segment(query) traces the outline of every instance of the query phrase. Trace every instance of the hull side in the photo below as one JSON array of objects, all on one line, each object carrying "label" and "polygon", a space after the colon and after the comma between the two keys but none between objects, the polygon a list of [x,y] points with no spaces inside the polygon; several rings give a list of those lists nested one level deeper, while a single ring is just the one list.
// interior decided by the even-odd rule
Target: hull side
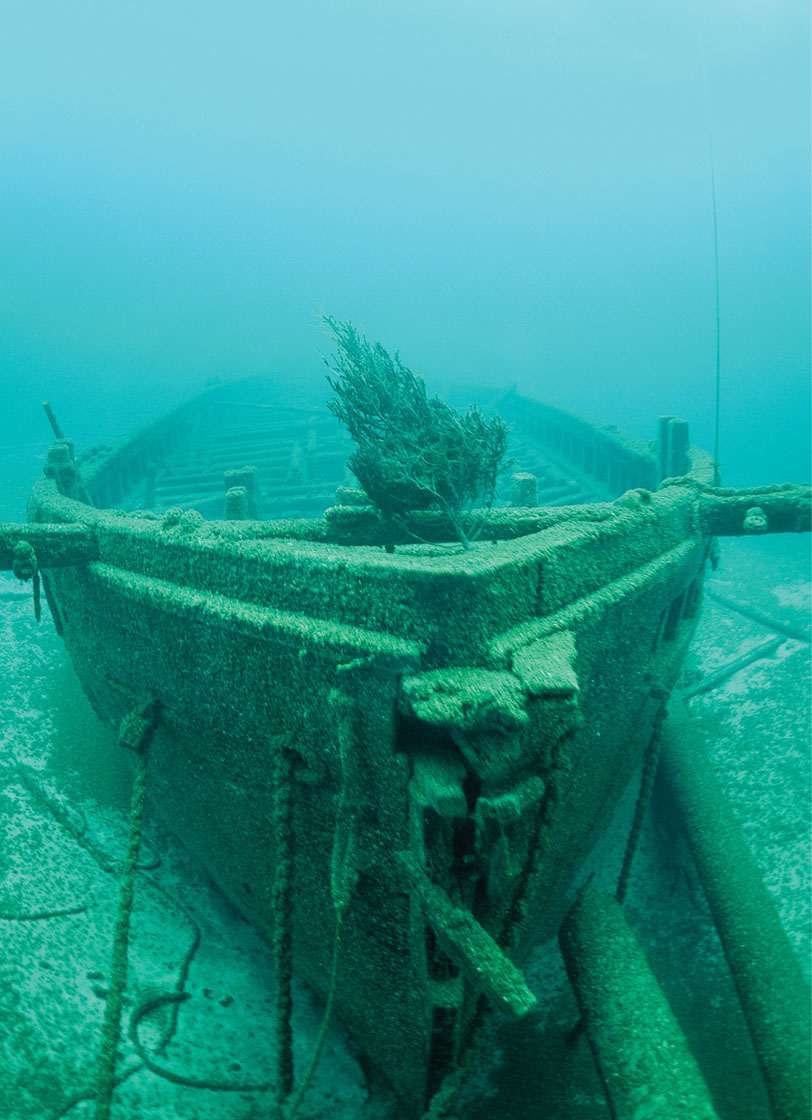
[{"label": "hull side", "polygon": [[[404,1115],[418,1115],[450,1060],[449,1038],[464,1041],[477,1000],[457,961],[438,944],[427,916],[398,871],[397,851],[412,851],[455,906],[467,909],[506,954],[516,957],[556,931],[583,858],[601,832],[643,753],[693,630],[707,545],[698,529],[690,492],[675,488],[608,507],[604,522],[567,522],[516,541],[482,544],[471,557],[350,550],[299,542],[225,542],[197,524],[129,523],[82,507],[100,535],[100,561],[50,574],[49,583],[69,651],[98,713],[113,724],[148,695],[162,703],[162,727],[150,760],[152,793],[167,818],[244,914],[269,935],[273,926],[275,751],[293,757],[296,964],[323,995],[328,988],[336,912],[331,882],[340,798],[349,796],[353,834],[353,893],[341,944],[336,1010],[403,1101]],[[68,519],[77,509],[46,486],[36,492],[31,511],[38,520]],[[343,733],[336,696],[350,714]]]}]

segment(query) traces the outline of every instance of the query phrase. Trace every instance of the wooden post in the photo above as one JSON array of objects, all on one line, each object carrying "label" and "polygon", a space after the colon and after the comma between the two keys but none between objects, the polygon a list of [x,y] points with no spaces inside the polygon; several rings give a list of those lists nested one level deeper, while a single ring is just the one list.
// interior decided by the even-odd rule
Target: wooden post
[{"label": "wooden post", "polygon": [[661,416],[658,423],[658,443],[661,480],[666,478],[679,477],[687,473],[690,467],[689,450],[689,426],[686,421],[670,416]]},{"label": "wooden post", "polygon": [[243,486],[232,486],[226,491],[225,504],[225,515],[227,520],[243,521],[249,519],[249,502],[247,489]]},{"label": "wooden post", "polygon": [[155,504],[156,490],[157,466],[155,462],[149,462],[146,469],[145,492],[143,506],[144,510],[152,510]]},{"label": "wooden post", "polygon": [[511,488],[510,505],[514,507],[527,507],[534,508],[538,506],[538,479],[533,473],[521,472],[511,476]]},{"label": "wooden post", "polygon": [[261,499],[257,468],[252,465],[241,468],[226,470],[225,475],[226,490],[243,487],[247,493],[248,515],[249,519],[261,519]]},{"label": "wooden post", "polygon": [[50,402],[46,400],[43,402],[43,406],[56,439],[60,440],[65,438],[62,430],[55,415]]}]

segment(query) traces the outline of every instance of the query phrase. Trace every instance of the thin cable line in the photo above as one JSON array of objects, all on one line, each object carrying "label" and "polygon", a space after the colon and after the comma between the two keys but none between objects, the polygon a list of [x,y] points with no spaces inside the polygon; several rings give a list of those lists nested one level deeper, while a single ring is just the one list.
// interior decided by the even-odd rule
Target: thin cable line
[{"label": "thin cable line", "polygon": [[710,169],[712,204],[715,295],[715,401],[714,424],[714,485],[720,484],[720,460],[719,455],[720,433],[721,366],[720,333],[720,296],[717,207],[715,172],[712,137],[710,122],[708,81],[703,49],[700,41],[699,51],[703,82],[704,100]]}]

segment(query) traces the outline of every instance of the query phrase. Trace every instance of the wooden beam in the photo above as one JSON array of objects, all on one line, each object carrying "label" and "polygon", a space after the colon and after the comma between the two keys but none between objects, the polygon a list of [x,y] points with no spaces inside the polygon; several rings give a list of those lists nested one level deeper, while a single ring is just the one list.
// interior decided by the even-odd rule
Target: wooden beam
[{"label": "wooden beam", "polygon": [[0,570],[13,570],[15,547],[21,543],[29,543],[34,550],[39,568],[62,567],[85,563],[98,559],[99,553],[98,539],[93,528],[76,524],[30,524],[0,523]]}]

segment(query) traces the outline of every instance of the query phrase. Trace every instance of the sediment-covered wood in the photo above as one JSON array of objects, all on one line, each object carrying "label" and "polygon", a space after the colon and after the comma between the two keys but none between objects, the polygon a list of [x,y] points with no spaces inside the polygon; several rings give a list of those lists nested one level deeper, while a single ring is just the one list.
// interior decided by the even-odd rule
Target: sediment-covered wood
[{"label": "sediment-covered wood", "polygon": [[0,571],[13,569],[15,547],[22,542],[30,544],[34,550],[39,568],[62,567],[85,563],[97,559],[99,555],[98,541],[94,530],[86,526],[69,524],[28,524],[0,523]]},{"label": "sediment-covered wood", "polygon": [[642,1116],[655,1120],[714,1120],[718,1117],[699,1069],[671,1009],[615,899],[587,885],[563,923],[559,938],[568,974],[575,991],[595,1061],[613,1116],[627,1118]]},{"label": "sediment-covered wood", "polygon": [[809,532],[812,528],[812,488],[808,485],[785,484],[780,486],[742,489],[715,489],[702,493],[700,500],[700,519],[703,534],[715,536],[737,536],[787,532]]}]

